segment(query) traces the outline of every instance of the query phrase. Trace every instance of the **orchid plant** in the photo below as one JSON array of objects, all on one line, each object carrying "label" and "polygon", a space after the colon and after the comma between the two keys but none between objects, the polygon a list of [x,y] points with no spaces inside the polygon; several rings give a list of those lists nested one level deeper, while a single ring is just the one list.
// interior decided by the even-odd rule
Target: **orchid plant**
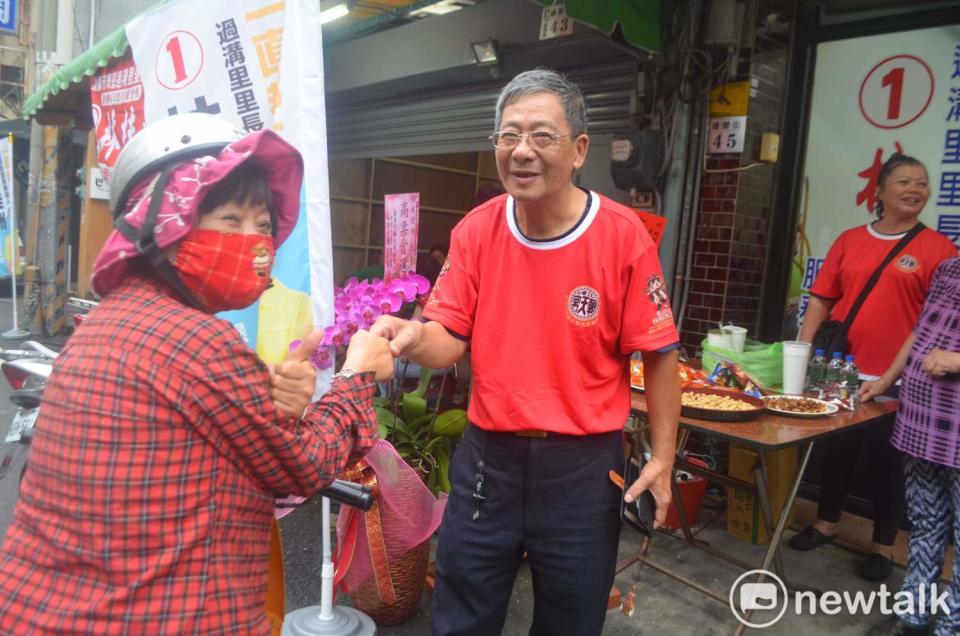
[{"label": "orchid plant", "polygon": [[430,282],[424,277],[414,272],[409,272],[388,282],[377,279],[365,279],[361,281],[354,277],[349,278],[343,287],[335,287],[334,305],[335,315],[335,323],[324,328],[324,337],[311,359],[316,369],[328,369],[334,366],[336,348],[347,346],[353,334],[362,329],[367,329],[382,315],[399,311],[403,304],[425,296],[430,290]]},{"label": "orchid plant", "polygon": [[[404,392],[401,386],[409,361],[399,363],[398,377],[386,386],[386,393],[374,399],[381,437],[391,443],[403,459],[423,476],[428,486],[434,493],[450,491],[448,472],[450,457],[467,424],[467,412],[461,409],[449,409],[440,413],[441,400],[437,396],[431,408],[426,397],[433,370],[421,369],[419,385],[412,391]],[[387,282],[377,279],[349,278],[343,287],[336,287],[334,300],[335,322],[324,329],[324,337],[311,359],[317,369],[333,368],[337,352],[345,349],[354,333],[361,329],[368,329],[381,315],[396,313],[406,303],[425,299],[432,286],[426,278],[412,271]],[[447,379],[446,371],[440,383],[440,394]],[[300,345],[298,340],[290,348]]]}]

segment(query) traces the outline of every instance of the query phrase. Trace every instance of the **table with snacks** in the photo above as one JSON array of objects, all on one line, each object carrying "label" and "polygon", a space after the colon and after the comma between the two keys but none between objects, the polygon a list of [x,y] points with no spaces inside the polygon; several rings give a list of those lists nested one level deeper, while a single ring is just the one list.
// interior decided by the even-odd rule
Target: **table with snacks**
[{"label": "table with snacks", "polygon": [[[755,397],[734,391],[698,386],[684,375],[689,371],[680,370],[684,390],[677,458],[674,468],[725,486],[755,493],[761,508],[769,542],[761,564],[748,564],[721,552],[694,536],[682,505],[676,478],[673,482],[673,494],[684,539],[694,547],[748,570],[758,569],[775,572],[792,589],[798,589],[788,583],[778,551],[781,538],[789,519],[801,481],[815,443],[830,436],[868,426],[897,409],[897,400],[886,398],[856,405],[854,410],[816,399],[774,395]],[[754,449],[759,459],[753,467],[754,484],[684,460],[691,431],[710,435]],[[797,472],[791,477],[782,509],[776,516],[768,496],[767,453],[788,448],[798,448]],[[618,573],[638,560],[725,604],[729,599],[646,558],[646,547],[641,552],[618,565]],[[641,387],[635,386],[631,398],[631,409],[636,423],[643,421],[647,413],[647,403]],[[741,412],[717,412],[732,405],[722,402],[728,398],[745,402],[737,405]],[[741,634],[745,625],[739,624],[735,634]],[[763,581],[763,575],[758,575],[757,583]]]}]

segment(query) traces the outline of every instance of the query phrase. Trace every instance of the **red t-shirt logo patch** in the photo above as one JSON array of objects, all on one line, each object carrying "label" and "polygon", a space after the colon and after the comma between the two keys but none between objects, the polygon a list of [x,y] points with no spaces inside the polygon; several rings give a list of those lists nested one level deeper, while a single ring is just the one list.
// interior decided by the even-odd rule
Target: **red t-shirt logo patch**
[{"label": "red t-shirt logo patch", "polygon": [[918,268],[919,264],[917,259],[911,255],[907,254],[902,254],[897,260],[895,264],[896,268],[905,273],[914,273]]},{"label": "red t-shirt logo patch", "polygon": [[568,317],[578,326],[590,326],[596,323],[600,307],[600,297],[598,292],[594,289],[588,286],[579,286],[570,293],[567,300]]},{"label": "red t-shirt logo patch", "polygon": [[672,318],[672,312],[669,306],[669,297],[663,280],[660,275],[654,274],[647,279],[647,284],[646,293],[649,300],[656,308],[656,316],[653,322],[655,325]]}]

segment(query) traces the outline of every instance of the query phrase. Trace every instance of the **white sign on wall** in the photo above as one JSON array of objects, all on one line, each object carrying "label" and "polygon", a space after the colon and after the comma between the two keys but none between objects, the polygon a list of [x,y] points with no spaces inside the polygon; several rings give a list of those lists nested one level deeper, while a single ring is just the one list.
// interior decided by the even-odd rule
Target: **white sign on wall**
[{"label": "white sign on wall", "polygon": [[544,40],[564,36],[572,35],[573,31],[573,21],[566,15],[564,4],[554,4],[554,5],[544,8],[542,13],[540,33],[540,40]]},{"label": "white sign on wall", "polygon": [[90,167],[89,177],[87,181],[89,189],[89,197],[93,199],[109,200],[110,196],[110,190],[104,178],[102,170],[98,167]]},{"label": "white sign on wall", "polygon": [[708,154],[742,153],[744,149],[747,116],[734,116],[732,117],[719,117],[710,119],[708,127]]}]

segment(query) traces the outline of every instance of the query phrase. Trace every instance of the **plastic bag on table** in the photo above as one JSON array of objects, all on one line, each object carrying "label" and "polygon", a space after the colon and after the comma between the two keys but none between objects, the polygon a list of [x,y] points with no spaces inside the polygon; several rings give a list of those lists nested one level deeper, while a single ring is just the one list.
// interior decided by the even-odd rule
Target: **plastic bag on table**
[{"label": "plastic bag on table", "polygon": [[710,344],[705,338],[701,344],[703,352],[702,361],[702,368],[706,370],[713,370],[720,361],[725,360],[737,363],[745,372],[757,380],[765,387],[782,385],[783,346],[781,342],[768,344],[753,340],[748,340],[745,344],[743,352],[737,352],[724,347]]}]

